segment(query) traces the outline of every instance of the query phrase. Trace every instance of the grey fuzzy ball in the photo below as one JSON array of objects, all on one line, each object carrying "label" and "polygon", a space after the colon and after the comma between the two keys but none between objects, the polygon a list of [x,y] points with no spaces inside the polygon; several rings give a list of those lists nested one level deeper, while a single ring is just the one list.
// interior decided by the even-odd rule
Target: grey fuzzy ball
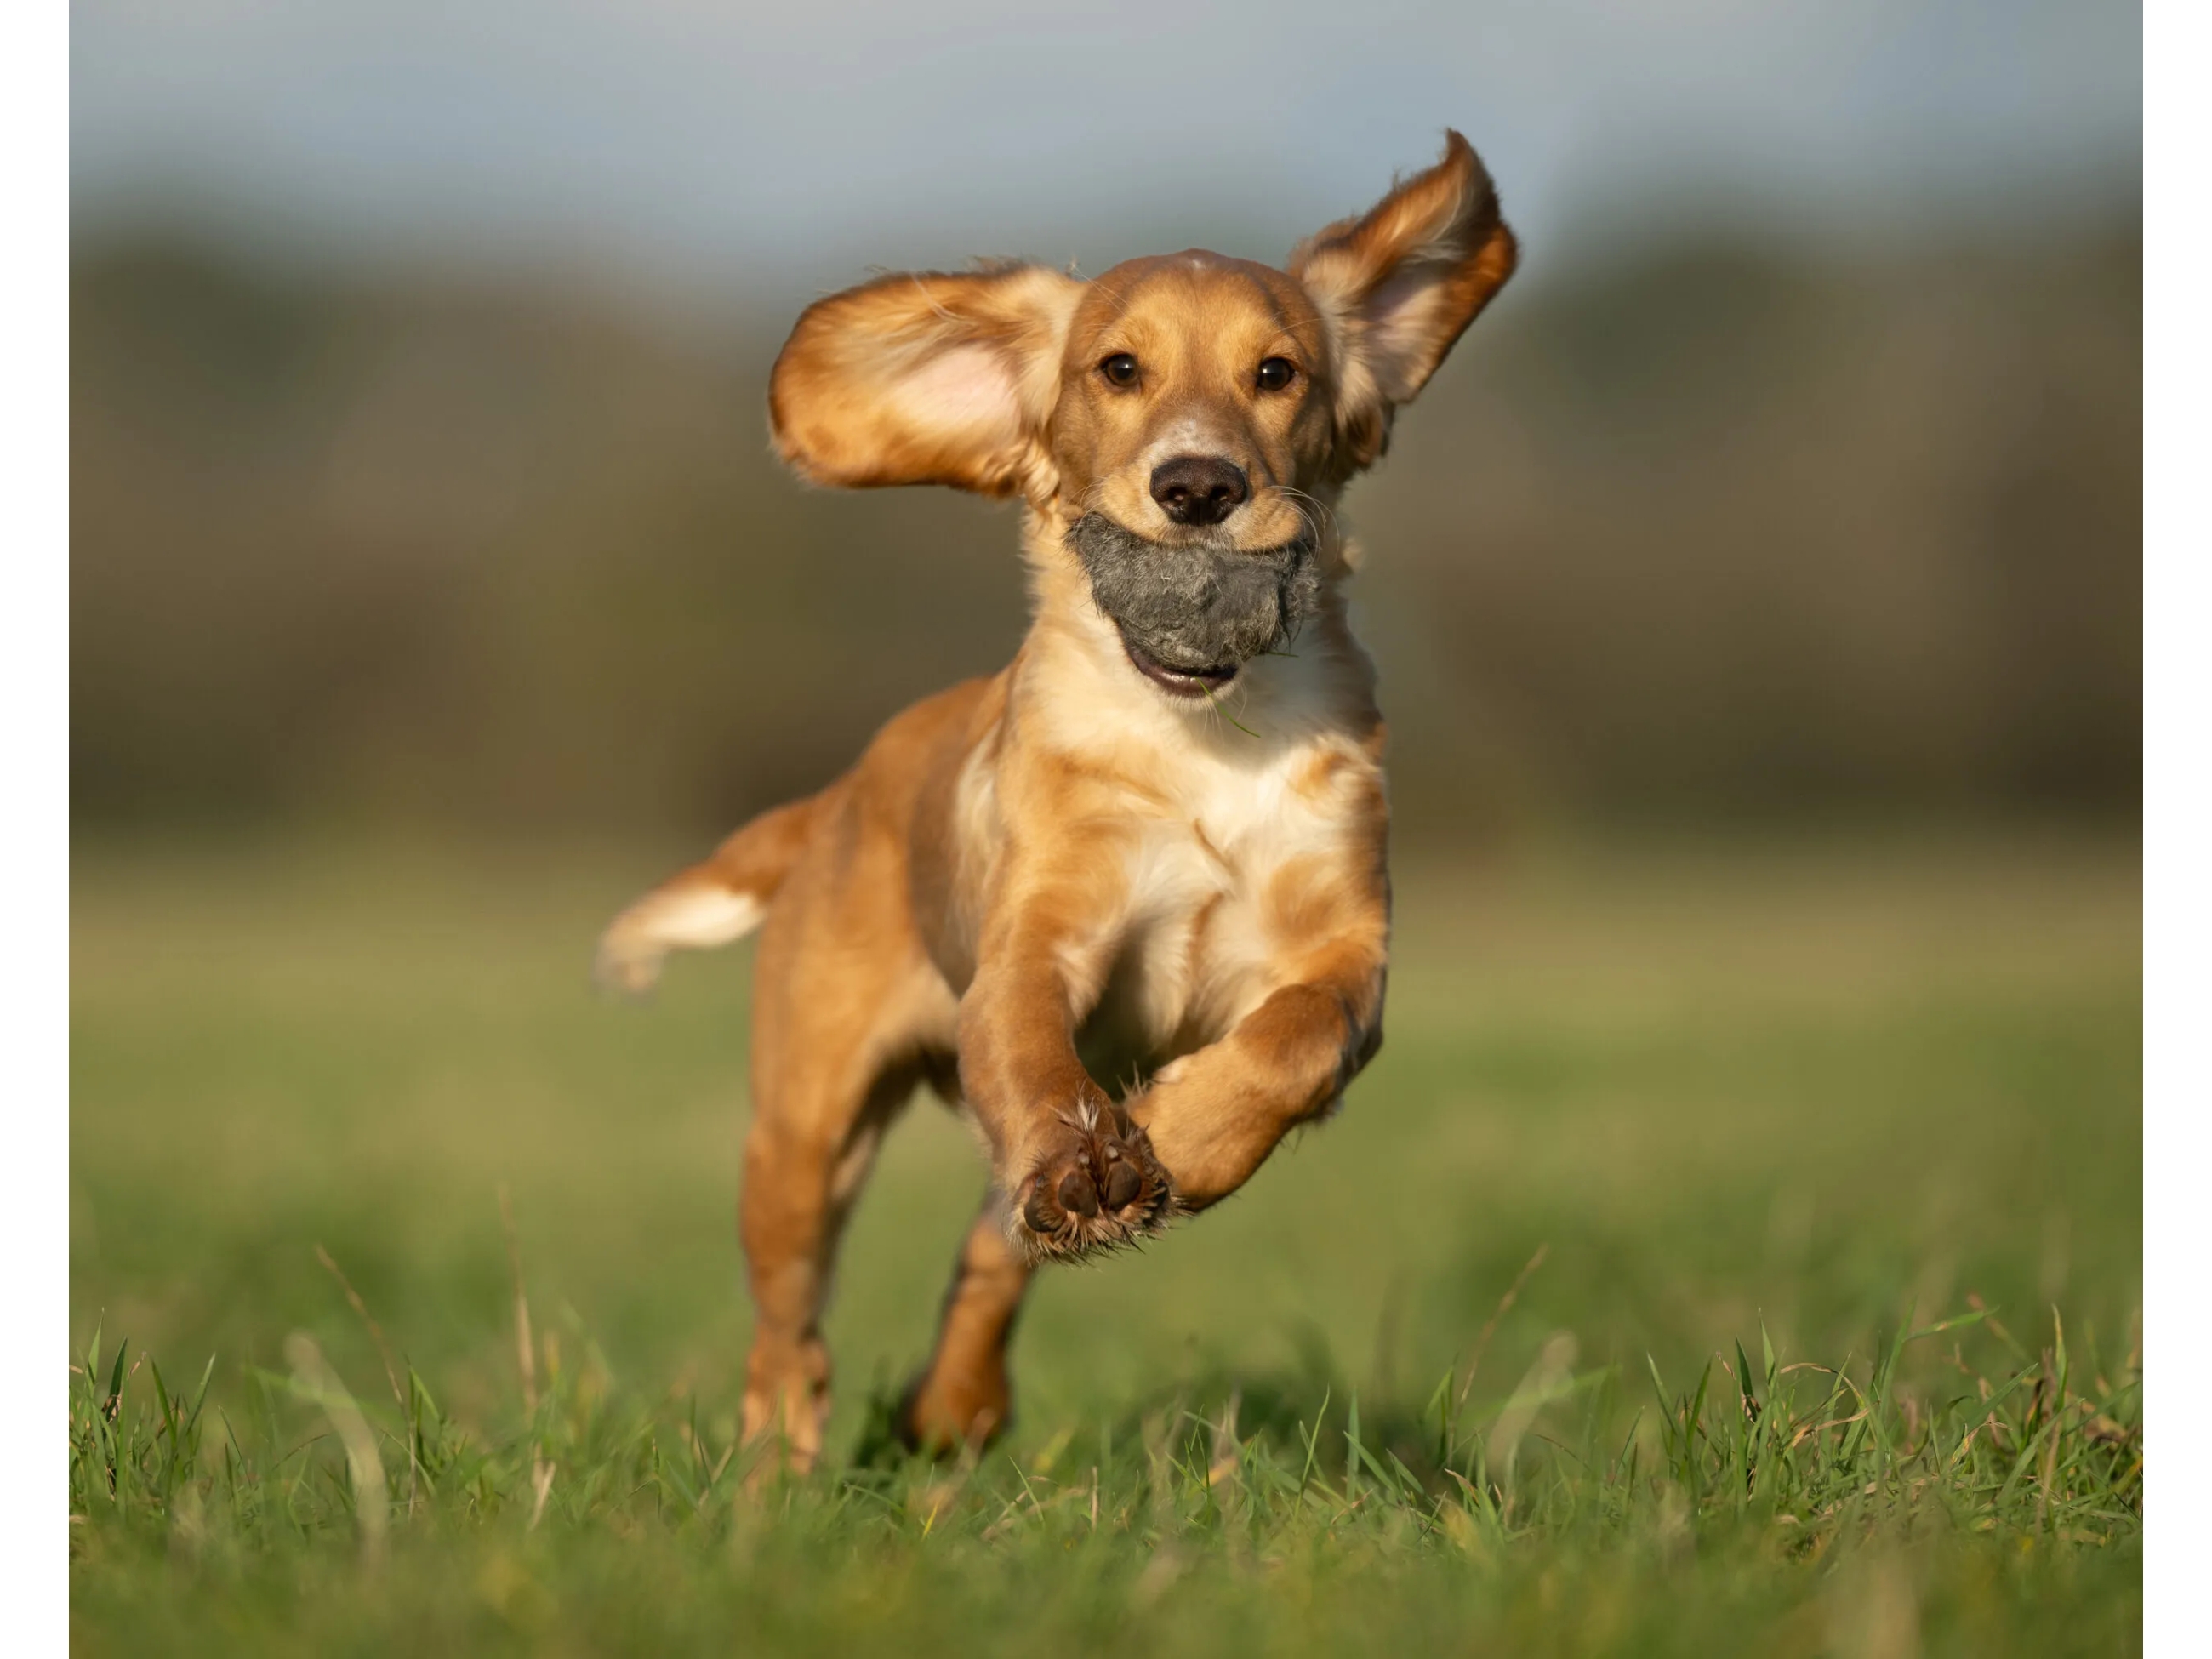
[{"label": "grey fuzzy ball", "polygon": [[1173,669],[1194,671],[1240,665],[1261,653],[1286,646],[1319,603],[1320,576],[1311,543],[1304,538],[1272,550],[1242,551],[1166,546],[1138,536],[1102,514],[1090,514],[1077,522],[1066,538],[1088,574],[1096,604],[1121,629],[1126,641],[1154,660]]}]

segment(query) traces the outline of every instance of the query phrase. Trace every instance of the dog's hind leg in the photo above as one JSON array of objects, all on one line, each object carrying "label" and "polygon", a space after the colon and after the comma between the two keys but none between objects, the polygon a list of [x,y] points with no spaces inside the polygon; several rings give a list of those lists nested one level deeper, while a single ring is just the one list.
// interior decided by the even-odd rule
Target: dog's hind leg
[{"label": "dog's hind leg", "polygon": [[773,1104],[763,1100],[746,1139],[739,1223],[756,1316],[747,1366],[742,1428],[746,1440],[774,1439],[788,1465],[803,1474],[818,1456],[830,1407],[831,1360],[820,1331],[839,1243],[883,1134],[913,1091],[913,1070],[891,1065],[854,1089],[833,1076],[790,1077],[776,1087]]},{"label": "dog's hind leg", "polygon": [[818,1455],[829,1408],[831,1363],[821,1331],[837,1246],[884,1131],[908,1102],[920,1077],[931,1024],[951,1023],[951,997],[927,965],[854,947],[831,916],[779,914],[764,938],[757,972],[753,1066],[754,1114],[746,1136],[739,1225],[756,1316],[743,1407],[747,1440],[774,1439],[790,1466],[803,1472]]},{"label": "dog's hind leg", "polygon": [[927,1368],[911,1385],[901,1406],[897,1429],[910,1448],[941,1452],[985,1443],[1005,1429],[1011,1416],[1011,1396],[1006,1356],[1009,1338],[1033,1270],[1006,1236],[1006,1198],[994,1187],[963,1243],[945,1301],[936,1345]]}]

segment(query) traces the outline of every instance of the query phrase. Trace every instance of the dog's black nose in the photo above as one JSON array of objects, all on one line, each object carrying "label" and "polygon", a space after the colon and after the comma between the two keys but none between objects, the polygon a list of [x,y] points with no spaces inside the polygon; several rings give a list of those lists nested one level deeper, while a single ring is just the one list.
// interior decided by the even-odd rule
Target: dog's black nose
[{"label": "dog's black nose", "polygon": [[1185,456],[1170,459],[1154,469],[1150,482],[1151,495],[1172,521],[1188,525],[1211,525],[1219,522],[1249,498],[1249,489],[1246,474],[1232,463],[1215,458]]}]

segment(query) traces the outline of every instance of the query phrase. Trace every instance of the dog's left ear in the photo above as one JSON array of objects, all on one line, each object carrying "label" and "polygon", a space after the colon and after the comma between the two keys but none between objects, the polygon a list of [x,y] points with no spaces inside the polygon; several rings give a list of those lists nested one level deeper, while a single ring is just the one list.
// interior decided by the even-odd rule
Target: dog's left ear
[{"label": "dog's left ear", "polygon": [[1335,347],[1340,455],[1348,473],[1372,464],[1386,447],[1394,409],[1417,396],[1465,329],[1511,275],[1516,261],[1516,240],[1502,219],[1492,181],[1474,149],[1459,132],[1447,130],[1444,154],[1437,165],[1399,184],[1364,216],[1332,224],[1300,246],[1288,264],[1328,320]]},{"label": "dog's left ear", "polygon": [[1057,399],[1062,346],[1084,283],[1045,267],[1014,264],[965,273],[899,273],[819,301],[801,315],[770,376],[771,436],[781,458],[811,483],[850,487],[939,483],[991,495],[1050,494],[1053,473],[1042,429]]}]

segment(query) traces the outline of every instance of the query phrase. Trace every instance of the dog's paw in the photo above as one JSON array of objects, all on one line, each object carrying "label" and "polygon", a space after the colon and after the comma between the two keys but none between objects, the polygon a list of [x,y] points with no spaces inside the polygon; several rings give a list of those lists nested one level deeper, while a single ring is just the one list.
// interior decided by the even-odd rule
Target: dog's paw
[{"label": "dog's paw", "polygon": [[890,1424],[890,1436],[902,1450],[942,1458],[987,1447],[1000,1437],[1010,1421],[1012,1401],[1002,1364],[981,1376],[944,1377],[929,1371],[912,1379],[897,1400]]},{"label": "dog's paw", "polygon": [[1171,1179],[1152,1154],[1147,1135],[1114,1105],[1091,1100],[1060,1116],[1044,1156],[1015,1188],[1009,1230],[1015,1243],[1034,1260],[1077,1258],[1135,1243],[1162,1231],[1176,1210]]}]

